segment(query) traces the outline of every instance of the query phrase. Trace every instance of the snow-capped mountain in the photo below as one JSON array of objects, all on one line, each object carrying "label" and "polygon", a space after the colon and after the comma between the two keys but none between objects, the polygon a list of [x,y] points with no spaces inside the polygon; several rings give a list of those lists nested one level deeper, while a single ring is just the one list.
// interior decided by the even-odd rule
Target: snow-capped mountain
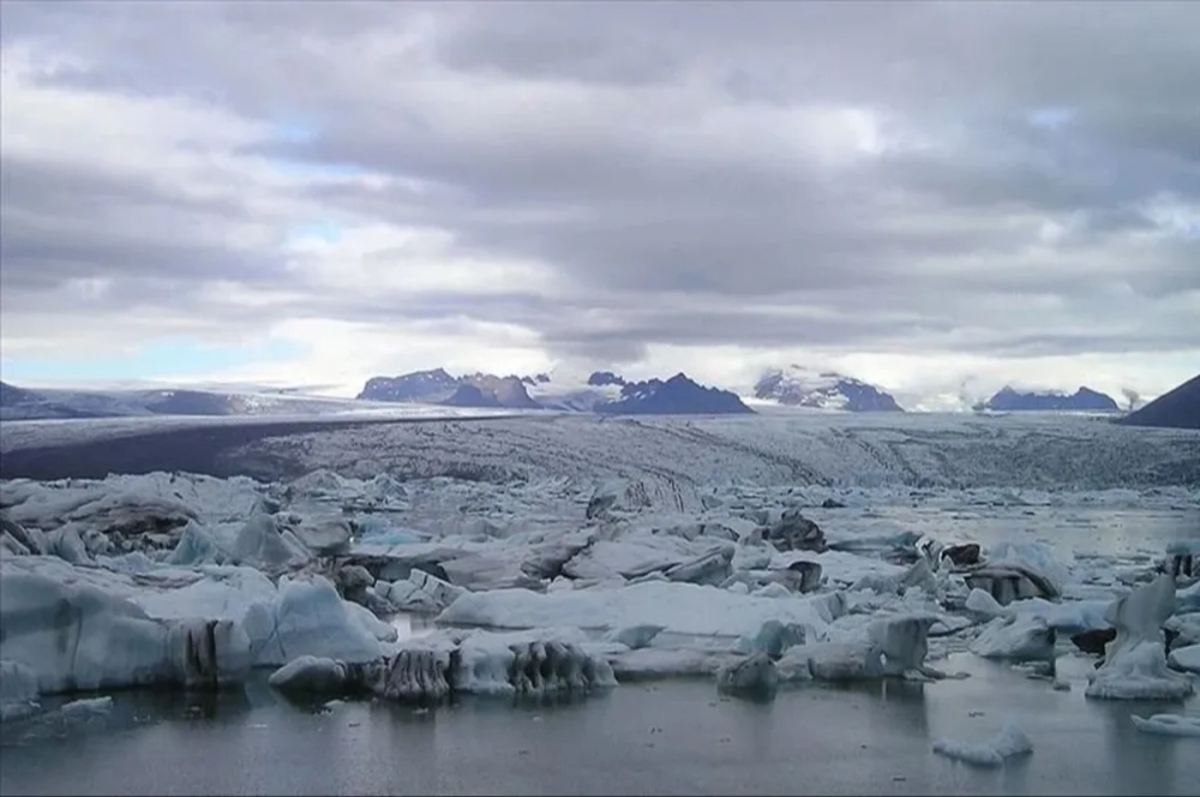
[{"label": "snow-capped mountain", "polygon": [[1166,427],[1194,429],[1200,429],[1200,374],[1119,420],[1120,423],[1135,426]]},{"label": "snow-capped mountain", "polygon": [[774,401],[784,405],[827,410],[836,410],[854,412],[903,411],[893,396],[877,387],[857,379],[833,372],[817,372],[793,364],[784,369],[773,369],[765,372],[754,386],[754,397],[761,400]]},{"label": "snow-capped mountain", "polygon": [[626,383],[621,387],[621,396],[619,400],[600,403],[594,407],[596,412],[618,414],[737,414],[754,413],[735,393],[717,388],[702,386],[680,372],[666,381],[655,379],[642,382]]},{"label": "snow-capped mountain", "polygon": [[977,411],[1070,411],[1093,412],[1119,412],[1119,406],[1110,396],[1082,386],[1073,394],[1049,391],[1019,391],[1010,386],[1006,386],[985,402],[978,403],[973,407]]},{"label": "snow-capped mountain", "polygon": [[501,377],[490,374],[478,373],[454,377],[442,368],[413,372],[394,377],[374,377],[368,380],[356,399],[387,402],[411,402],[466,407],[500,407],[518,409],[539,409],[543,406],[530,397],[526,389],[531,382],[537,384],[537,378],[510,376]]},{"label": "snow-capped mountain", "polygon": [[593,412],[605,414],[732,414],[753,412],[734,392],[701,386],[681,372],[666,381],[656,378],[634,383],[611,371],[595,371],[587,375],[555,371],[547,379],[529,388],[532,395],[544,408],[578,412]]}]

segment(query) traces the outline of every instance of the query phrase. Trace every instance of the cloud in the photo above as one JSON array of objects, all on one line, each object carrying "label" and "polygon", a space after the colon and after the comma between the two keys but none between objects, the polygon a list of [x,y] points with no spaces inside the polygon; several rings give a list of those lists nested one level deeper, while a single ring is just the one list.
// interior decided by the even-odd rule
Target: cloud
[{"label": "cloud", "polygon": [[509,371],[573,362],[638,370],[677,369],[672,357],[729,384],[758,367],[795,360],[841,363],[863,377],[934,394],[964,380],[1019,381],[1049,362],[1086,363],[1116,385],[1154,394],[1191,375],[1200,345],[1200,93],[1196,3],[1099,4],[1083,15],[1068,4],[795,3],[569,4],[549,15],[536,3],[145,4],[25,2],[4,7],[1,103],[3,355],[52,357],[123,346],[155,335],[247,344],[282,335],[307,349],[304,358],[262,366],[310,383],[441,364]]}]

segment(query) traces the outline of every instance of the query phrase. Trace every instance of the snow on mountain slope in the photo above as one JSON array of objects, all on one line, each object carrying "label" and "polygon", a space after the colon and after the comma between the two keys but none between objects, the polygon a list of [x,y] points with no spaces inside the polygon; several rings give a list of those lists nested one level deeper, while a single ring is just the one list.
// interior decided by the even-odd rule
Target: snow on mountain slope
[{"label": "snow on mountain slope", "polygon": [[879,388],[854,378],[831,372],[817,372],[794,364],[782,369],[775,369],[765,372],[753,388],[755,399],[774,401],[784,405],[826,410],[837,410],[853,412],[903,411],[892,396]]}]

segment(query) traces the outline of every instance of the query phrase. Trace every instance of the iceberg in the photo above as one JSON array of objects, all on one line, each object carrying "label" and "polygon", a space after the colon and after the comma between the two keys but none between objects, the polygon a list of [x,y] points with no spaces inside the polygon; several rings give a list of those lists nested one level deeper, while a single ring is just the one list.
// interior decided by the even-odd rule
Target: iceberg
[{"label": "iceberg", "polygon": [[1102,665],[1090,676],[1085,695],[1095,698],[1145,700],[1181,700],[1195,692],[1189,675],[1174,672],[1168,669],[1163,626],[1175,609],[1175,580],[1172,574],[1162,574],[1154,581],[1113,603],[1105,619],[1117,630],[1116,637],[1107,645]]},{"label": "iceberg", "polygon": [[1028,754],[1033,751],[1033,744],[1023,730],[1013,723],[1006,723],[996,737],[989,741],[980,743],[970,743],[944,737],[934,742],[933,752],[970,764],[986,767],[998,767],[1011,757]]},{"label": "iceberg", "polygon": [[1147,718],[1132,715],[1131,719],[1136,728],[1140,731],[1152,734],[1183,737],[1195,737],[1200,738],[1200,717],[1171,714],[1157,714]]}]

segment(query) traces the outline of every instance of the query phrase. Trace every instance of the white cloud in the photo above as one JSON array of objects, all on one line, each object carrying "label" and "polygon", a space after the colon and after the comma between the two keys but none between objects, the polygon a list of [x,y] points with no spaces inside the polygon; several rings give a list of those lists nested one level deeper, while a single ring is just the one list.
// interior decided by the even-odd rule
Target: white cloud
[{"label": "white cloud", "polygon": [[[1156,394],[1195,374],[1200,346],[1200,166],[1195,149],[1198,53],[1188,32],[1200,24],[1200,6],[1103,4],[1082,18],[1055,3],[1018,11],[985,4],[722,5],[574,4],[548,16],[538,4],[308,4],[280,5],[27,3],[5,9],[0,87],[0,153],[3,183],[0,357],[102,354],[129,350],[158,335],[218,343],[281,340],[299,345],[304,356],[240,371],[242,378],[357,385],[371,374],[440,366],[520,373],[559,368],[616,367],[637,378],[685,371],[708,382],[748,386],[763,368],[792,362],[851,372],[931,407],[1006,383]],[[1127,60],[1107,57],[1115,43],[1130,51]]]}]

